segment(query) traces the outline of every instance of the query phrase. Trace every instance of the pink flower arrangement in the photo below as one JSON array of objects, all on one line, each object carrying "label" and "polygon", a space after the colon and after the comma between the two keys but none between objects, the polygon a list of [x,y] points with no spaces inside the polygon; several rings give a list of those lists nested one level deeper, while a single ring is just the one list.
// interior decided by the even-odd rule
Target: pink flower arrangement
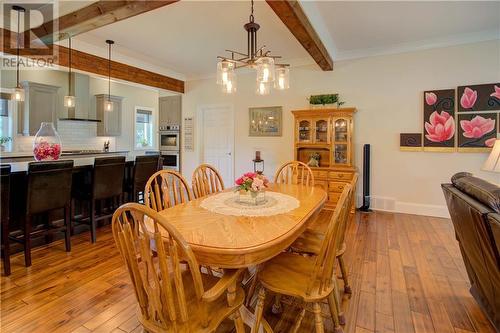
[{"label": "pink flower arrangement", "polygon": [[34,146],[33,151],[34,156],[37,161],[50,160],[58,160],[60,156],[61,152],[61,148],[60,144],[51,144],[46,141],[42,141],[40,142]]},{"label": "pink flower arrangement", "polygon": [[463,136],[467,138],[481,138],[481,137],[495,129],[495,120],[493,119],[484,118],[478,115],[474,117],[470,120],[461,120],[460,123],[461,127],[463,130]]},{"label": "pink flower arrangement", "polygon": [[494,97],[500,100],[500,86],[499,88],[496,84],[494,87],[495,90],[496,91],[489,95],[492,97]]},{"label": "pink flower arrangement", "polygon": [[431,92],[426,92],[425,94],[425,98],[426,104],[430,106],[434,105],[437,101],[437,95],[435,93]]},{"label": "pink flower arrangement", "polygon": [[442,142],[446,141],[450,139],[454,136],[455,130],[455,123],[453,118],[448,112],[442,111],[439,114],[436,110],[429,116],[429,122],[425,122],[425,127],[427,134],[425,135],[427,139],[433,142]]},{"label": "pink flower arrangement", "polygon": [[460,100],[461,106],[465,109],[471,109],[474,105],[477,99],[477,91],[473,90],[466,86]]},{"label": "pink flower arrangement", "polygon": [[235,181],[236,185],[237,185],[236,190],[239,191],[243,190],[244,191],[259,192],[264,190],[268,187],[269,181],[264,175],[259,174],[251,172],[246,173]]}]

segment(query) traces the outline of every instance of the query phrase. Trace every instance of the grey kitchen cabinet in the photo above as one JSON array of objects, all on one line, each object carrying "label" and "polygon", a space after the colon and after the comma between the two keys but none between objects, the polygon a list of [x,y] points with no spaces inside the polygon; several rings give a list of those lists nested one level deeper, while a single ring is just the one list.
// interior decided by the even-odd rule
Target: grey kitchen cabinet
[{"label": "grey kitchen cabinet", "polygon": [[181,125],[182,101],[182,95],[176,96],[168,96],[159,98],[159,126],[174,125]]},{"label": "grey kitchen cabinet", "polygon": [[58,91],[60,87],[33,82],[25,81],[21,83],[25,92],[25,98],[20,106],[18,114],[18,133],[32,136],[36,134],[42,122],[52,122],[56,126],[58,103]]},{"label": "grey kitchen cabinet", "polygon": [[96,118],[101,121],[97,125],[97,136],[121,136],[122,105],[123,97],[110,95],[110,99],[113,104],[113,108],[112,111],[104,111],[104,103],[108,98],[108,94],[101,94],[95,95],[96,101]]}]

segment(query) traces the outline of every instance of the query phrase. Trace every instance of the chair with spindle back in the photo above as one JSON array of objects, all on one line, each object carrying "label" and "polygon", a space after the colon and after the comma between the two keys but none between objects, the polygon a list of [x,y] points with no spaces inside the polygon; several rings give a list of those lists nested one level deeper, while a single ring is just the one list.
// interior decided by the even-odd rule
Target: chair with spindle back
[{"label": "chair with spindle back", "polygon": [[[322,300],[327,299],[334,324],[334,332],[339,333],[343,332],[339,319],[340,305],[340,299],[337,286],[337,280],[334,275],[336,265],[335,254],[340,246],[340,233],[343,217],[348,209],[346,204],[351,191],[350,185],[346,185],[343,191],[329,223],[318,256],[303,256],[289,252],[284,252],[266,262],[257,274],[257,278],[262,287],[258,295],[258,300],[255,310],[256,322],[251,332],[256,333],[262,319],[266,288],[272,292],[297,298],[307,303],[312,303],[315,320],[315,327],[316,333],[324,333],[320,304]],[[297,319],[291,331],[297,333],[305,312],[305,306]]]},{"label": "chair with spindle back", "polygon": [[151,176],[146,185],[144,193],[146,206],[147,206],[157,211],[160,211],[174,206],[183,203],[187,202],[193,199],[192,193],[185,178],[178,172],[171,170],[160,170]]},{"label": "chair with spindle back", "polygon": [[[339,251],[336,254],[340,269],[342,278],[344,282],[344,292],[347,294],[352,294],[352,290],[349,284],[348,277],[348,272],[343,257],[346,250],[345,236],[350,219],[350,211],[355,199],[355,193],[354,189],[356,185],[358,177],[356,172],[351,182],[351,193],[347,201],[348,212],[344,216],[340,230],[341,244]],[[317,229],[312,227],[305,230],[294,243],[290,247],[292,251],[303,254],[316,255],[319,253],[322,241],[324,237],[325,230]]]},{"label": "chair with spindle back", "polygon": [[[116,244],[129,272],[138,304],[137,316],[139,321],[147,332],[215,332],[220,323],[226,318],[232,317],[237,333],[245,333],[244,325],[239,311],[244,299],[244,291],[239,285],[240,277],[244,269],[225,270],[224,275],[220,278],[200,273],[200,267],[190,246],[176,229],[159,213],[143,205],[132,203],[121,206],[114,214],[112,225],[113,233]],[[151,248],[152,243],[156,243],[156,249]]]},{"label": "chair with spindle back", "polygon": [[202,164],[195,169],[192,176],[192,187],[195,198],[199,198],[213,193],[220,192],[224,190],[224,184],[221,176],[217,170],[212,166],[208,164]]},{"label": "chair with spindle back", "polygon": [[305,163],[298,161],[289,161],[281,166],[275,174],[274,183],[293,184],[300,184],[308,186],[315,186],[314,176],[310,168]]}]

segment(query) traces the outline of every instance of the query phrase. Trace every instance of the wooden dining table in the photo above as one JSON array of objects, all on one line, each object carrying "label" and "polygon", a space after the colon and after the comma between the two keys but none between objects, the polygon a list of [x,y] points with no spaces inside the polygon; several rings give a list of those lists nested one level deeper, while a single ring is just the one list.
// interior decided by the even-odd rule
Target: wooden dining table
[{"label": "wooden dining table", "polygon": [[[286,213],[269,216],[241,216],[225,215],[210,211],[200,206],[206,197],[199,198],[186,203],[169,208],[160,212],[180,233],[192,249],[199,264],[212,267],[227,268],[241,268],[254,266],[262,263],[276,256],[291,245],[320,211],[326,201],[327,195],[322,188],[290,184],[271,184],[268,190],[288,195],[297,199],[300,203],[299,207]],[[240,314],[247,325],[253,326],[254,315],[243,305]],[[255,209],[259,209],[257,205]]]}]

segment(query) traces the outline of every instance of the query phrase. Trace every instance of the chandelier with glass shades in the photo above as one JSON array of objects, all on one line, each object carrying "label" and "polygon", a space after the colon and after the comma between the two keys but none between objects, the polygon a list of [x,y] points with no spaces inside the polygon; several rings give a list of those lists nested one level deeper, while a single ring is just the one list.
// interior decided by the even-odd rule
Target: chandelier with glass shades
[{"label": "chandelier with glass shades", "polygon": [[247,32],[247,44],[248,46],[247,53],[243,53],[231,50],[225,50],[230,53],[230,57],[218,56],[217,73],[217,84],[221,86],[224,93],[232,93],[236,91],[236,78],[235,69],[246,67],[255,68],[257,72],[256,79],[256,93],[260,95],[266,95],[270,93],[272,84],[276,90],[284,90],[289,88],[289,64],[276,64],[274,60],[282,57],[278,56],[272,56],[270,51],[265,50],[265,45],[259,48],[257,46],[257,32],[261,26],[254,21],[254,0],[251,0],[251,13],[249,18],[249,22],[244,25],[244,28]]}]

